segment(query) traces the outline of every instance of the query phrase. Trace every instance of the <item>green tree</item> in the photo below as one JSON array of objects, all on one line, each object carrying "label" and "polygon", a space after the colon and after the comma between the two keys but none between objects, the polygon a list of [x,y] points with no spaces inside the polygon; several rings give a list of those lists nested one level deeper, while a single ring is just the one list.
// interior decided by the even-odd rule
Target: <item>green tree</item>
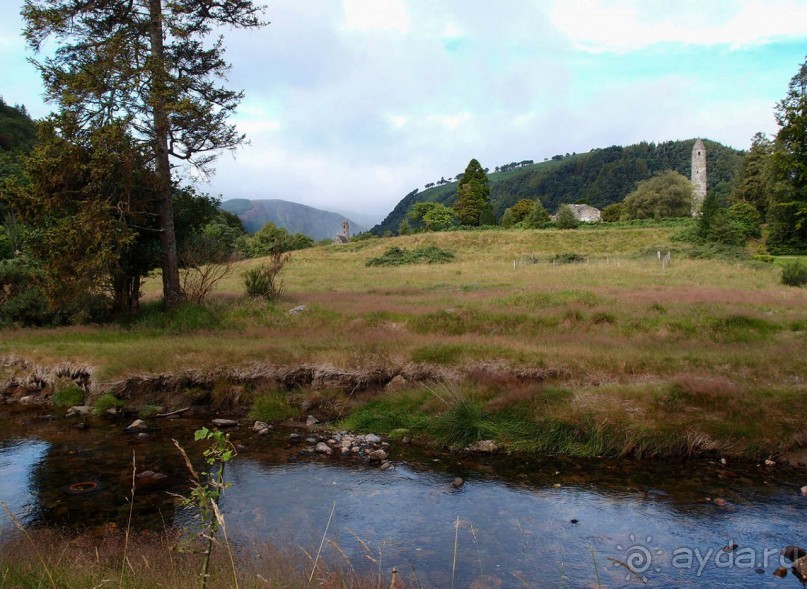
[{"label": "green tree", "polygon": [[453,207],[456,215],[462,225],[471,226],[478,226],[484,222],[489,222],[492,216],[492,208],[490,198],[490,189],[487,176],[477,159],[471,159],[457,187],[456,197]]},{"label": "green tree", "polygon": [[807,60],[800,65],[799,71],[790,81],[786,97],[777,104],[775,113],[776,119],[780,127],[776,137],[776,143],[772,161],[772,172],[774,183],[773,197],[769,211],[769,222],[770,232],[767,242],[768,251],[775,254],[807,254]]},{"label": "green tree", "polygon": [[637,219],[658,219],[690,216],[692,204],[692,184],[686,177],[672,170],[668,170],[638,184],[635,190],[626,197],[622,204],[621,220]]},{"label": "green tree", "polygon": [[529,229],[536,229],[548,227],[551,223],[551,217],[542,204],[540,199],[536,199],[529,214],[524,221],[524,226]]},{"label": "green tree", "polygon": [[579,226],[579,222],[572,209],[569,205],[562,205],[558,210],[555,223],[558,229],[574,229]]},{"label": "green tree", "polygon": [[511,227],[525,220],[530,214],[534,208],[535,201],[528,199],[521,199],[512,206],[506,209],[501,221],[502,226],[507,227]]},{"label": "green tree", "polygon": [[398,230],[398,235],[409,235],[413,233],[413,229],[407,218],[405,218],[399,223]]},{"label": "green tree", "polygon": [[[89,135],[96,129],[123,122],[128,132],[149,149],[151,166],[156,178],[153,188],[159,227],[164,300],[167,307],[173,307],[181,298],[173,202],[172,158],[195,166],[204,173],[208,172],[218,150],[237,147],[244,139],[227,120],[243,96],[216,84],[227,70],[221,37],[210,34],[221,26],[258,28],[260,9],[250,0],[147,0],[123,2],[114,0],[26,0],[21,11],[25,21],[24,35],[30,47],[37,52],[49,38],[55,38],[57,46],[51,57],[36,63],[44,80],[47,98],[57,103],[62,112],[74,114],[79,130]],[[204,43],[213,38],[210,47]]]},{"label": "green tree", "polygon": [[743,160],[739,178],[731,195],[731,200],[747,202],[753,204],[762,216],[765,217],[773,192],[773,181],[771,168],[774,145],[764,133],[756,133],[752,140],[752,144],[748,153]]},{"label": "green tree", "polygon": [[260,257],[302,249],[313,246],[315,242],[311,238],[299,233],[292,235],[283,227],[279,227],[271,222],[267,222],[261,229],[252,236],[248,237],[246,241],[246,245],[247,251],[250,257]]},{"label": "green tree", "polygon": [[410,210],[407,216],[412,221],[419,223],[424,231],[446,231],[452,229],[455,225],[455,219],[453,211],[441,203],[433,202],[417,202]]}]

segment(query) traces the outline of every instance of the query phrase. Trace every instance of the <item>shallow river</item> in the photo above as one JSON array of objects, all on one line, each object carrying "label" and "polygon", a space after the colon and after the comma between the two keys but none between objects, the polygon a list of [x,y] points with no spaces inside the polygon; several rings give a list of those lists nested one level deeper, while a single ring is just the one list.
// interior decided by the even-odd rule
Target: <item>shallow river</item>
[{"label": "shallow river", "polygon": [[[648,462],[546,458],[526,460],[503,456],[479,458],[425,453],[393,444],[389,451],[394,468],[383,472],[354,458],[299,456],[300,446],[288,446],[289,429],[261,439],[244,427],[232,431],[232,440],[245,446],[225,471],[232,486],[221,501],[229,532],[242,546],[265,540],[315,553],[327,526],[326,559],[365,571],[382,570],[386,578],[394,565],[405,578],[417,579],[422,587],[450,587],[456,545],[455,587],[551,587],[641,587],[801,587],[792,575],[780,580],[771,574],[781,564],[778,552],[784,545],[807,545],[807,498],[798,491],[807,481],[807,470],[787,467],[695,461]],[[33,412],[0,412],[0,497],[26,526],[60,526],[81,529],[111,522],[126,523],[133,457],[139,471],[147,469],[168,475],[162,485],[136,492],[135,526],[160,530],[166,525],[190,525],[191,515],[168,492],[183,492],[188,480],[181,458],[171,442],[174,437],[194,455],[193,432],[202,422],[190,419],[153,419],[148,439],[121,432],[126,424],[94,419],[87,430],[75,429],[75,420],[49,419]],[[11,522],[3,515],[0,535],[9,531]],[[456,476],[466,481],[458,490],[450,485]],[[723,506],[707,499],[724,499]]]}]

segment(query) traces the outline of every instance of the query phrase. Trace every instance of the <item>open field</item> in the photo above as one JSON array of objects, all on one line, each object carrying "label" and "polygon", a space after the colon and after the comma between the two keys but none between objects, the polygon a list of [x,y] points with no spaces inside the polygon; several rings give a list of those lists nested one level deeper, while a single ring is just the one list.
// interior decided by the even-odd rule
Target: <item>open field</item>
[{"label": "open field", "polygon": [[[655,455],[711,452],[765,456],[807,444],[807,290],[780,285],[781,269],[774,265],[685,258],[682,244],[670,239],[681,227],[590,228],[576,231],[491,231],[426,234],[315,248],[294,253],[285,273],[285,296],[275,305],[243,298],[240,271],[261,261],[249,260],[223,282],[207,307],[186,307],[169,317],[155,309],[160,280],[149,281],[142,314],[125,325],[3,331],[0,352],[33,363],[27,368],[6,358],[5,378],[62,362],[89,367],[94,398],[127,378],[158,374],[208,373],[211,378],[185,382],[198,399],[226,396],[223,381],[238,384],[241,405],[258,398],[284,415],[312,411],[362,430],[403,430],[446,445],[462,445],[490,437],[520,450],[579,454],[628,453]],[[367,268],[366,261],[392,247],[435,245],[454,252],[456,259],[449,264]],[[552,264],[552,256],[572,252],[585,256],[584,263]],[[315,375],[304,378],[287,376],[302,366]],[[657,252],[672,252],[668,268],[657,259]],[[288,315],[288,309],[305,304],[303,313]],[[125,393],[127,404],[146,404]]]}]

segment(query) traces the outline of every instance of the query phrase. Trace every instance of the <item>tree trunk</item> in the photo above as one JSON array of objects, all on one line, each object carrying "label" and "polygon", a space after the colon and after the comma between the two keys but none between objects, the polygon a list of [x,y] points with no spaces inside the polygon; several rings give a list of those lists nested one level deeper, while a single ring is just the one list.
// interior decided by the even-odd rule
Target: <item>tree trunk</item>
[{"label": "tree trunk", "polygon": [[162,0],[149,0],[150,20],[151,65],[152,73],[151,102],[154,129],[155,171],[157,179],[158,222],[162,254],[162,271],[164,302],[166,308],[172,308],[180,301],[181,295],[173,209],[171,173],[168,150],[169,121],[165,106],[166,94],[163,37],[162,8]]}]

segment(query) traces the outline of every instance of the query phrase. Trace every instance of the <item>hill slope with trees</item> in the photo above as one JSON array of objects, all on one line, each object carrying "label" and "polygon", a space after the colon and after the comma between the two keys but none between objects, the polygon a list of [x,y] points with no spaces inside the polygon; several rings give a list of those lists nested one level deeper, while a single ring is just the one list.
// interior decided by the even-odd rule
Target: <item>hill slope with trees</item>
[{"label": "hill slope with trees", "polygon": [[[615,146],[564,156],[558,155],[547,161],[535,164],[495,166],[500,171],[488,172],[492,203],[496,219],[501,218],[505,210],[522,199],[539,199],[547,211],[554,212],[563,203],[579,203],[591,205],[601,209],[610,204],[619,202],[635,188],[637,183],[665,170],[674,170],[689,178],[692,148],[695,139],[657,143],[641,143],[625,147]],[[707,170],[709,189],[726,195],[730,192],[743,156],[743,152],[710,140],[703,140],[707,150]],[[411,207],[418,202],[438,202],[452,207],[457,191],[457,182],[448,182],[423,191],[415,190],[406,195],[383,221],[370,231],[380,236],[387,231],[395,233]]]}]

